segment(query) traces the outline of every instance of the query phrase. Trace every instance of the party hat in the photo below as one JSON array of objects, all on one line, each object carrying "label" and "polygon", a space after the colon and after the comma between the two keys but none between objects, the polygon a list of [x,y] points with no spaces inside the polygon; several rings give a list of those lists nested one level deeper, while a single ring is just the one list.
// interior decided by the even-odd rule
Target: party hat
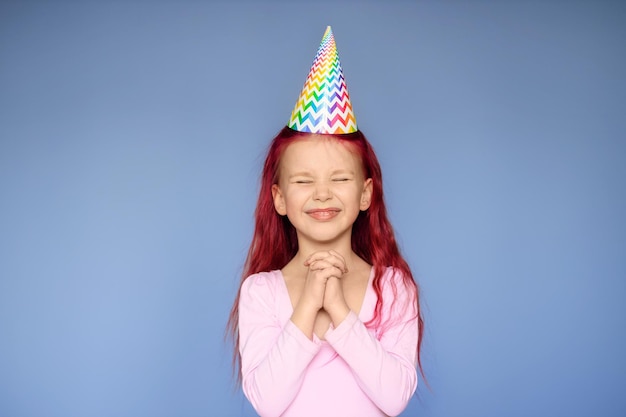
[{"label": "party hat", "polygon": [[288,127],[297,131],[324,134],[338,134],[351,133],[357,131],[357,126],[339,58],[334,37],[330,25],[325,32],[311,68],[290,119]]}]

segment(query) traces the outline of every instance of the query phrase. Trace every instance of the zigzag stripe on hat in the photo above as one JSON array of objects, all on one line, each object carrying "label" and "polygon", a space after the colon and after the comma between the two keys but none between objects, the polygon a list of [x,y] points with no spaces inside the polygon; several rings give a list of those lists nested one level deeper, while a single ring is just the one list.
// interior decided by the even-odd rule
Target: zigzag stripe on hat
[{"label": "zigzag stripe on hat", "polygon": [[329,25],[325,32],[313,63],[290,119],[288,127],[297,131],[324,134],[336,134],[351,133],[357,131],[357,126],[338,55],[333,33]]}]

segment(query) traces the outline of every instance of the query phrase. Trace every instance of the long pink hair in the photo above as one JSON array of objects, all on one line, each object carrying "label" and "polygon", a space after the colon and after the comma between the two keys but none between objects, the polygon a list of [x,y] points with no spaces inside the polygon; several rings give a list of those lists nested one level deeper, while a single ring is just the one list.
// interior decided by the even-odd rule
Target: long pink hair
[{"label": "long pink hair", "polygon": [[[328,135],[345,144],[361,158],[365,177],[372,179],[373,190],[369,210],[360,212],[353,226],[351,243],[353,251],[374,268],[373,287],[378,299],[375,308],[374,317],[365,325],[373,327],[386,326],[381,321],[383,305],[381,279],[387,266],[393,267],[402,277],[406,288],[413,294],[416,305],[419,328],[417,354],[419,370],[423,374],[420,356],[423,331],[423,320],[419,304],[419,288],[415,282],[408,264],[401,254],[394,236],[393,229],[388,219],[384,201],[381,168],[372,147],[360,130],[349,134]],[[239,317],[239,300],[242,282],[250,275],[261,272],[281,269],[296,255],[298,248],[296,232],[286,216],[280,216],[275,210],[271,189],[278,181],[280,159],[287,146],[297,139],[307,137],[310,133],[298,132],[285,126],[271,142],[264,165],[255,215],[255,228],[242,275],[239,290],[229,316],[227,330],[234,342],[233,364],[240,378],[240,364],[238,323]],[[397,288],[391,287],[396,295]],[[393,284],[393,279],[386,282]]]}]

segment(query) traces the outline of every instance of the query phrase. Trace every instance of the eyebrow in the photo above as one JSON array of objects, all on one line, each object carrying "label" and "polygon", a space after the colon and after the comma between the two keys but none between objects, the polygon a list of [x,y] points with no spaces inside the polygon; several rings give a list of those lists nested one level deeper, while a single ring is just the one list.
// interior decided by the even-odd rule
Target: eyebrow
[{"label": "eyebrow", "polygon": [[288,178],[291,178],[301,176],[312,176],[312,174],[310,172],[306,171],[299,171],[301,172],[297,172],[290,175],[289,176]]},{"label": "eyebrow", "polygon": [[[311,177],[314,176],[311,172],[307,171],[301,171],[288,175],[290,176],[287,178],[291,178],[301,176],[307,176]],[[330,175],[335,175],[344,174],[355,175],[355,173],[351,170],[345,170],[342,169],[338,170],[332,171]]]},{"label": "eyebrow", "polygon": [[356,173],[351,170],[336,170],[332,172],[331,171],[331,175],[343,174],[356,175],[354,174]]}]

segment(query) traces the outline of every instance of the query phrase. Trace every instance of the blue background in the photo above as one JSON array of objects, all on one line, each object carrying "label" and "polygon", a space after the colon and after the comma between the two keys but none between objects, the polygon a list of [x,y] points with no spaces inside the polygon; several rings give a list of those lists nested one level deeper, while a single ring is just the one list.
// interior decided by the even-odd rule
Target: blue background
[{"label": "blue background", "polygon": [[422,286],[426,325],[423,359],[432,390],[423,384],[403,415],[452,417],[626,416],[626,10],[623,2],[510,1],[442,2],[205,2],[201,1],[3,2],[0,6],[0,416],[248,416],[255,415],[230,378],[230,349],[222,337],[250,236],[261,161],[270,138],[286,123],[327,24],[332,24],[360,128],[367,134],[381,159],[390,214],[403,249]]}]

